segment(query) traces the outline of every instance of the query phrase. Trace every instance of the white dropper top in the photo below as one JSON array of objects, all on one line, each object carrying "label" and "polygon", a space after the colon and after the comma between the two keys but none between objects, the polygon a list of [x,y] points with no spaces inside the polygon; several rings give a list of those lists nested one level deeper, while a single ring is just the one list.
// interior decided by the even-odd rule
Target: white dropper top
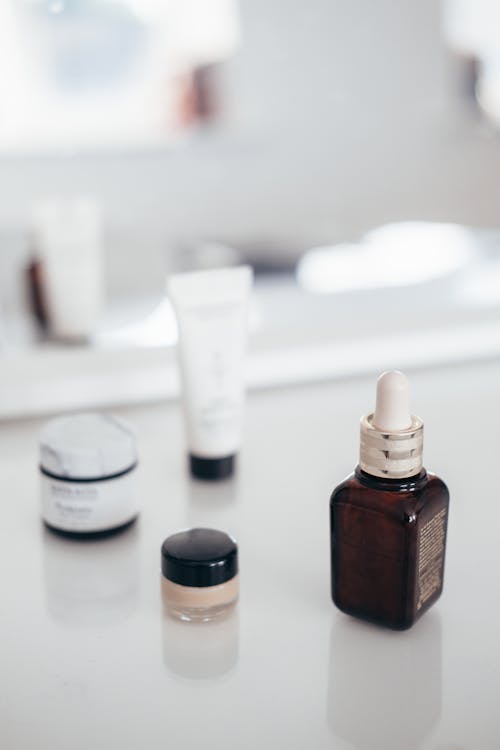
[{"label": "white dropper top", "polygon": [[376,406],[372,422],[375,428],[386,433],[392,433],[412,428],[412,416],[410,411],[409,384],[408,380],[402,372],[396,370],[383,372],[377,380]]}]

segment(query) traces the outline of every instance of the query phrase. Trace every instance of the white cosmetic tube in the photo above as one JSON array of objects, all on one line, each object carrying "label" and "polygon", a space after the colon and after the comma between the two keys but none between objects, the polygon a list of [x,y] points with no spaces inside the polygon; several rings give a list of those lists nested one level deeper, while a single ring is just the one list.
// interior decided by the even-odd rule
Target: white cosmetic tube
[{"label": "white cosmetic tube", "polygon": [[247,338],[248,305],[253,275],[250,266],[241,266],[232,268],[185,273],[169,277],[167,288],[177,316],[179,332],[178,348],[183,390],[183,404],[191,471],[194,476],[205,479],[222,479],[233,473],[235,456],[241,445],[245,386],[245,361]]}]

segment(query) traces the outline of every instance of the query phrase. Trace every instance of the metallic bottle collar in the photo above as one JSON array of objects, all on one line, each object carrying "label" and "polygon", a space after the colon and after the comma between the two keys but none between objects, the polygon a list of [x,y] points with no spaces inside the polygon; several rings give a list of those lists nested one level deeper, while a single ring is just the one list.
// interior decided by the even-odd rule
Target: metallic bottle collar
[{"label": "metallic bottle collar", "polygon": [[419,417],[413,416],[411,427],[406,430],[390,433],[380,431],[372,424],[373,414],[361,417],[360,430],[360,468],[370,475],[383,478],[398,479],[409,477],[417,474],[422,470],[423,454],[423,422]]}]

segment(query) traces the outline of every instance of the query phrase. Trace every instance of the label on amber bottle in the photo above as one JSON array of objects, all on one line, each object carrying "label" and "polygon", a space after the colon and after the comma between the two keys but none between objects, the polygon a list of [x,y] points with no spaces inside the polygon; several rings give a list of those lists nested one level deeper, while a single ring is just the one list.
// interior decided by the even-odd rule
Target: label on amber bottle
[{"label": "label on amber bottle", "polygon": [[446,518],[447,510],[444,508],[423,525],[419,533],[417,579],[417,612],[431,596],[441,589],[442,585],[445,540],[446,532]]}]

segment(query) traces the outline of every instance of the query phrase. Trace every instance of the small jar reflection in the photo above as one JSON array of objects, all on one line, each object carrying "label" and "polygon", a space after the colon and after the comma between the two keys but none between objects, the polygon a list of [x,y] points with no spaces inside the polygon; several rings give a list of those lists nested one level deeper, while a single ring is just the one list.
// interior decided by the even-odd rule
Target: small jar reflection
[{"label": "small jar reflection", "polygon": [[201,680],[221,677],[233,669],[238,662],[239,630],[238,610],[233,608],[223,618],[203,623],[197,622],[185,623],[171,617],[169,603],[161,584],[162,610],[162,644],[164,664],[168,671],[178,676],[192,680]]}]

